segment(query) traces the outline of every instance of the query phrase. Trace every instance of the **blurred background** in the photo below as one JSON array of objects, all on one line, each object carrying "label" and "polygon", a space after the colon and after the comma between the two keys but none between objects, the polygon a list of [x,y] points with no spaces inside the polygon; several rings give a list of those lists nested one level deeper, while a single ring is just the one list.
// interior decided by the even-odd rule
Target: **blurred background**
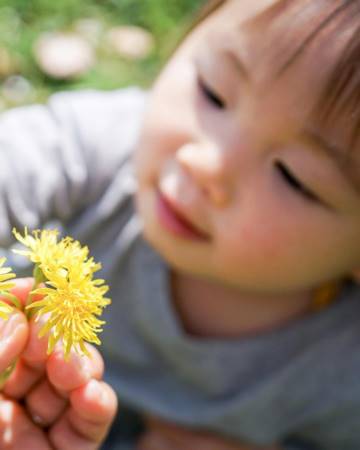
[{"label": "blurred background", "polygon": [[43,102],[53,91],[91,88],[110,90],[132,84],[148,88],[168,55],[205,0],[0,0],[0,112],[10,107],[36,102]]}]

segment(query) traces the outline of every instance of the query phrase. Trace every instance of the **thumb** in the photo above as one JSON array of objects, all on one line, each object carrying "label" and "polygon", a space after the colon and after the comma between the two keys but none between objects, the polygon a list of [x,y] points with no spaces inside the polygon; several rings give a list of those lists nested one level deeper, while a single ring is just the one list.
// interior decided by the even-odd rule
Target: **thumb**
[{"label": "thumb", "polygon": [[[22,312],[14,308],[14,309],[7,320],[0,318],[0,374],[8,367],[10,366],[23,350],[27,341],[29,330],[27,319]],[[32,279],[20,279],[18,280],[14,280],[15,285],[11,292],[14,295],[24,304],[25,299],[31,288]]]},{"label": "thumb", "polygon": [[15,309],[14,311],[7,320],[0,319],[0,374],[10,365],[11,365],[23,350],[26,344],[28,335],[28,325],[27,320],[23,313]]}]

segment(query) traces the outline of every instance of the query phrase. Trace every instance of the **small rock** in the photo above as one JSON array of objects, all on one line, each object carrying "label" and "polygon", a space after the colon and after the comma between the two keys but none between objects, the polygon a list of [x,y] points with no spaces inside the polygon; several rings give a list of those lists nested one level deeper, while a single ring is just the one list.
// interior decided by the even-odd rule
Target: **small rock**
[{"label": "small rock", "polygon": [[33,100],[34,91],[32,86],[30,82],[25,78],[19,75],[14,75],[7,78],[2,85],[1,89],[3,98],[10,103],[19,104],[27,102]]},{"label": "small rock", "polygon": [[119,26],[109,30],[107,34],[107,41],[111,48],[120,56],[133,60],[142,59],[148,56],[152,51],[154,47],[154,39],[151,33],[140,27],[134,26]]},{"label": "small rock", "polygon": [[37,63],[42,71],[49,76],[58,79],[69,79],[79,77],[88,71],[95,64],[95,55],[92,47],[85,38],[74,33],[58,33],[50,34],[46,33],[37,40],[34,46],[34,55]]}]

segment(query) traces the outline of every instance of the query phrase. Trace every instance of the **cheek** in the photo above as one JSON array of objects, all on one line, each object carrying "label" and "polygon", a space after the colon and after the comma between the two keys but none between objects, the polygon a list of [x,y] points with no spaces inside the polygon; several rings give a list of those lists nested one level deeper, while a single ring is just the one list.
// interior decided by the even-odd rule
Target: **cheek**
[{"label": "cheek", "polygon": [[238,255],[245,257],[249,264],[256,263],[261,265],[262,263],[267,264],[271,261],[274,263],[284,258],[284,250],[293,247],[294,242],[296,242],[295,238],[288,228],[283,226],[278,220],[275,224],[268,218],[262,218],[258,221],[245,222],[240,224],[224,235],[224,245],[228,250],[228,255],[235,260]]},{"label": "cheek", "polygon": [[346,273],[351,265],[350,257],[345,255],[344,249],[349,247],[349,234],[344,227],[344,223],[339,220],[329,218],[326,213],[312,211],[299,205],[285,207],[268,199],[255,208],[243,209],[241,214],[229,216],[219,229],[227,230],[219,234],[216,263],[217,269],[225,276],[232,278],[275,288],[297,288],[305,285],[309,286]]},{"label": "cheek", "polygon": [[135,158],[135,165],[139,182],[145,184],[156,182],[164,162],[175,155],[176,151],[186,143],[192,140],[195,132],[196,120],[193,104],[193,99],[196,74],[192,63],[187,54],[174,58],[163,71],[156,82],[150,94]]},{"label": "cheek", "polygon": [[151,117],[144,125],[134,156],[134,162],[136,173],[136,175],[141,186],[145,184],[153,184],[157,177],[159,169],[169,147],[169,143],[167,138],[156,125],[156,124]]},{"label": "cheek", "polygon": [[[313,258],[312,247],[319,253],[322,246],[326,246],[326,238],[320,244],[318,229],[320,224],[310,220],[305,220],[304,216],[297,211],[288,211],[284,214],[284,207],[280,208],[278,204],[273,203],[269,200],[260,205],[256,209],[252,207],[243,209],[241,214],[228,216],[226,223],[223,223],[221,229],[228,230],[221,235],[221,244],[219,241],[219,254],[222,260],[221,264],[229,266],[236,270],[242,267],[246,267],[252,272],[272,276],[278,275],[287,270],[302,270],[301,266],[309,267]],[[321,245],[316,249],[317,244]]]},{"label": "cheek", "polygon": [[147,113],[135,155],[135,166],[139,177],[148,181],[156,179],[161,170],[165,161],[173,158],[177,150],[183,145],[191,139],[190,127],[186,125],[186,119],[183,120],[181,112],[169,114],[170,108],[167,108],[163,105],[157,106],[157,100],[154,98],[154,105]]}]

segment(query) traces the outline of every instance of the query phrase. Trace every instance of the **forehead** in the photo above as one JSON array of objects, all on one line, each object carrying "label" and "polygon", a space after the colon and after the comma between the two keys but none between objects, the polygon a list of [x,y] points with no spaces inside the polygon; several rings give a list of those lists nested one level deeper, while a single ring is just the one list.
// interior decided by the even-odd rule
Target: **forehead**
[{"label": "forehead", "polygon": [[311,63],[311,57],[319,62],[317,69],[322,69],[317,73],[331,72],[343,44],[346,40],[346,29],[338,29],[336,34],[331,32],[333,27],[332,18],[338,10],[340,1],[318,0],[256,0],[256,2],[249,0],[228,0],[220,9],[214,19],[214,24],[225,32],[223,41],[231,40],[235,48],[247,53],[247,61],[253,68],[255,73],[260,67],[269,75],[279,76],[293,63],[300,63],[307,58]]},{"label": "forehead", "polygon": [[308,2],[304,0],[295,0],[291,2],[280,0],[231,0],[226,2],[207,22],[204,26],[207,31],[205,38],[208,48],[218,53],[229,52],[235,55],[247,69],[252,86],[262,98],[270,97],[280,93],[284,101],[286,90],[289,104],[300,103],[303,112],[306,108],[309,115],[320,93],[321,88],[325,83],[335,63],[339,37],[336,42],[330,44],[328,35],[320,36],[312,42],[308,38],[321,21],[325,14],[324,10],[319,15],[319,7],[315,10],[311,5],[321,3],[321,0]]}]

